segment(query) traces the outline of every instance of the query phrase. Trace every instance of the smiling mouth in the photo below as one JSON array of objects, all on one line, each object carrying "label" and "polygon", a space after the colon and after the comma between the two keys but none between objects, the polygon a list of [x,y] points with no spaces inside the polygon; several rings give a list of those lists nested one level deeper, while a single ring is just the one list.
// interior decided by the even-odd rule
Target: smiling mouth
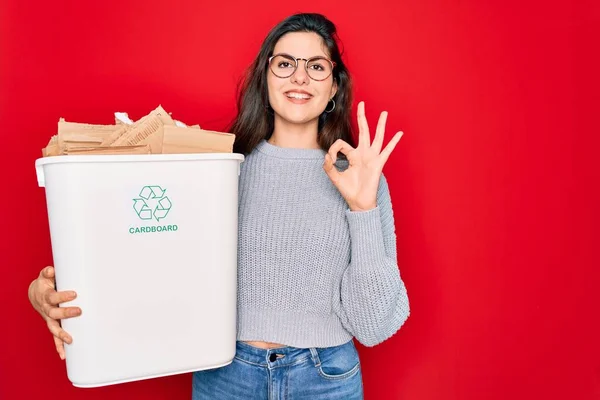
[{"label": "smiling mouth", "polygon": [[312,96],[308,94],[304,93],[290,92],[286,93],[285,92],[286,97],[293,99],[307,100],[311,98],[312,98]]}]

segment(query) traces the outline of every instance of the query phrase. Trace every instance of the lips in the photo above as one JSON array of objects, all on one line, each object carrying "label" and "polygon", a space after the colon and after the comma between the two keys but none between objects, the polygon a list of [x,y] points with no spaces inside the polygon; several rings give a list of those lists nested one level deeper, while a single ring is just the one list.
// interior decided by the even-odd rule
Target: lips
[{"label": "lips", "polygon": [[307,100],[313,97],[312,95],[307,92],[303,91],[289,91],[284,93],[286,97],[291,98],[289,99]]}]

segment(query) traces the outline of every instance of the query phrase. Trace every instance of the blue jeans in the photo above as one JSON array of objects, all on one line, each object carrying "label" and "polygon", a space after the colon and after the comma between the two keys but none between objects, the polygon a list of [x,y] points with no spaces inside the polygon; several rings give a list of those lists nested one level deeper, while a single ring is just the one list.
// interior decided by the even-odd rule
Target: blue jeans
[{"label": "blue jeans", "polygon": [[192,400],[310,400],[363,400],[362,376],[358,354],[352,340],[346,343],[338,346],[323,348],[307,348],[283,347],[272,349],[262,349],[237,341],[235,357],[231,364],[218,368],[194,372]]}]

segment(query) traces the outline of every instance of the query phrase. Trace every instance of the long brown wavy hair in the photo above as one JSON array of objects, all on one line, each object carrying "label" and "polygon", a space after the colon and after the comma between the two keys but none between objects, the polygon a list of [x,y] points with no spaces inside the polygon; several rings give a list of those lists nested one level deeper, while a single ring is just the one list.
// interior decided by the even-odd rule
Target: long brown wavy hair
[{"label": "long brown wavy hair", "polygon": [[331,58],[336,64],[333,73],[333,78],[337,84],[337,91],[333,99],[336,105],[334,110],[329,113],[324,112],[319,116],[318,131],[318,144],[325,152],[338,139],[342,139],[355,147],[351,124],[352,82],[348,71],[342,59],[338,44],[337,30],[335,25],[323,15],[314,13],[304,13],[293,15],[280,22],[269,32],[263,43],[257,56],[238,85],[237,92],[237,114],[227,130],[236,135],[233,152],[247,155],[264,139],[269,139],[274,129],[274,117],[272,108],[269,112],[267,79],[268,67],[268,59],[273,53],[274,48],[279,39],[286,34],[292,32],[314,32],[322,38]]}]

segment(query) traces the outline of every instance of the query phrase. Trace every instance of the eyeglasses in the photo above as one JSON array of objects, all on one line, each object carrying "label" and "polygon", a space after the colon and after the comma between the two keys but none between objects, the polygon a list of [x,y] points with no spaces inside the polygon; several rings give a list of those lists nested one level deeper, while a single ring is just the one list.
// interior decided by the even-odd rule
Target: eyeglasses
[{"label": "eyeglasses", "polygon": [[293,75],[297,68],[299,59],[305,61],[305,70],[310,78],[316,81],[322,81],[328,78],[332,73],[336,63],[325,57],[321,56],[313,57],[309,59],[301,58],[297,58],[285,53],[281,53],[273,55],[269,59],[269,66],[274,75],[280,78],[287,78]]}]

